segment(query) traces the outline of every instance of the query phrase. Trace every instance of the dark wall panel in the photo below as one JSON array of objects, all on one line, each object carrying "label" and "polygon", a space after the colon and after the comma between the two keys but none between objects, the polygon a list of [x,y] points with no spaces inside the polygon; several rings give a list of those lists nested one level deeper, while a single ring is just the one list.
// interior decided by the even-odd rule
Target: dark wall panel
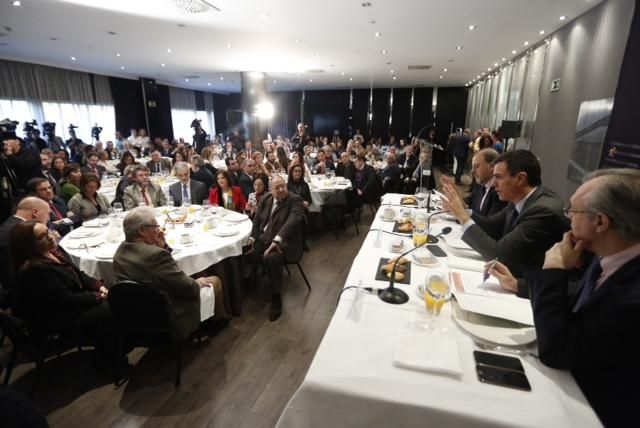
[{"label": "dark wall panel", "polygon": [[152,137],[168,138],[169,140],[173,140],[173,129],[169,91],[169,87],[165,85],[157,85],[157,109],[156,122],[155,126],[152,126],[153,133]]},{"label": "dark wall panel", "polygon": [[139,81],[114,77],[109,77],[109,82],[111,89],[115,113],[116,130],[120,131],[125,137],[128,136],[131,128],[146,128],[144,110],[144,106],[141,87]]},{"label": "dark wall panel", "polygon": [[369,89],[356,89],[352,90],[353,97],[351,126],[354,133],[359,129],[361,134],[368,138],[369,133],[367,116],[368,114],[370,91]]},{"label": "dark wall panel", "polygon": [[[214,118],[216,126],[216,133],[221,133],[230,134],[235,126],[242,126],[242,115],[239,116],[239,121],[232,120],[234,116],[234,111],[241,110],[241,102],[239,93],[235,93],[233,94],[213,94],[213,98]],[[228,123],[228,117],[233,122],[238,122],[236,123]]]},{"label": "dark wall panel", "polygon": [[446,141],[451,131],[457,128],[465,128],[467,98],[468,96],[468,89],[464,87],[444,87],[438,89],[436,113],[436,141],[441,142]]},{"label": "dark wall panel", "polygon": [[396,137],[398,141],[401,138],[407,138],[410,132],[411,96],[411,88],[394,88],[393,92],[392,123],[390,129],[390,134]]},{"label": "dark wall panel", "polygon": [[[414,88],[414,102],[412,118],[411,132],[412,136],[416,136],[419,131],[424,127],[433,122],[432,107],[433,88],[424,88]],[[423,133],[419,136],[423,137],[425,134]]]},{"label": "dark wall panel", "polygon": [[371,128],[371,137],[382,137],[385,141],[389,133],[390,97],[390,88],[381,88],[379,89],[373,89],[373,93],[372,112],[373,114]]},{"label": "dark wall panel", "polygon": [[274,116],[268,129],[273,137],[280,135],[284,137],[291,137],[295,132],[297,124],[300,120],[300,109],[301,91],[292,91],[288,92],[273,92],[268,94],[274,106]]},{"label": "dark wall panel", "polygon": [[335,130],[339,130],[342,135],[346,134],[346,130],[349,114],[348,108],[349,104],[349,90],[324,90],[320,91],[305,91],[305,100],[304,121],[309,127],[309,133],[313,136],[332,136]]}]

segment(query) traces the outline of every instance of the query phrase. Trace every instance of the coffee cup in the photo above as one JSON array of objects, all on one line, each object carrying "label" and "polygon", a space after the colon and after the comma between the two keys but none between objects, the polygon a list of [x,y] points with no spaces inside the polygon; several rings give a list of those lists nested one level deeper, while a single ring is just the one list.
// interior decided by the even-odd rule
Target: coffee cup
[{"label": "coffee cup", "polygon": [[191,234],[187,233],[182,233],[184,234],[181,234],[179,239],[180,243],[185,244],[192,242],[192,238]]},{"label": "coffee cup", "polygon": [[394,209],[389,207],[385,207],[383,210],[382,215],[384,220],[390,221],[394,220],[395,216],[395,211]]}]

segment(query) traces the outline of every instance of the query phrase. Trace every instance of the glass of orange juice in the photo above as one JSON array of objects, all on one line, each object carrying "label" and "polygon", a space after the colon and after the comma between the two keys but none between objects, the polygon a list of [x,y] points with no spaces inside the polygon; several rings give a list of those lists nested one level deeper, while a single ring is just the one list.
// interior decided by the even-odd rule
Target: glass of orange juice
[{"label": "glass of orange juice", "polygon": [[415,247],[423,245],[427,242],[428,238],[427,222],[426,217],[421,214],[417,214],[413,220],[413,243]]},{"label": "glass of orange juice", "polygon": [[450,286],[445,276],[440,274],[432,274],[426,280],[424,290],[424,299],[426,311],[430,315],[432,320],[435,320],[439,315],[445,303],[450,299],[451,295]]}]

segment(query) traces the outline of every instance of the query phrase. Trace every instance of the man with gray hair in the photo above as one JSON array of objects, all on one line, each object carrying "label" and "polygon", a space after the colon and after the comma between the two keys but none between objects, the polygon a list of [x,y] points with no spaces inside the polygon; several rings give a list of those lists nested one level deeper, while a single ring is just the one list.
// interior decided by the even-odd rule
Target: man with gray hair
[{"label": "man with gray hair", "polygon": [[149,175],[149,170],[146,166],[138,165],[134,168],[133,175],[133,184],[125,188],[123,196],[123,201],[125,210],[130,210],[141,205],[152,207],[162,206],[166,205],[166,198],[162,190],[157,186],[150,182]]},{"label": "man with gray hair", "polygon": [[207,191],[209,191],[211,187],[215,185],[215,177],[210,171],[205,168],[205,163],[203,158],[199,155],[195,155],[190,158],[192,171],[191,175],[191,179],[198,181],[202,183],[206,186]]},{"label": "man with gray hair", "polygon": [[472,190],[471,194],[465,201],[473,213],[485,216],[489,216],[497,213],[507,206],[508,202],[500,200],[495,189],[495,184],[493,174],[493,163],[499,156],[498,152],[490,148],[480,150],[472,157],[472,168],[473,176],[475,181]]},{"label": "man with gray hair", "polygon": [[171,161],[162,157],[162,155],[159,150],[154,150],[150,155],[152,159],[145,164],[149,169],[151,173],[158,173],[167,172],[171,171]]},{"label": "man with gray hair", "polygon": [[208,198],[208,191],[204,183],[190,178],[190,170],[189,165],[185,162],[177,162],[174,167],[174,170],[179,182],[172,184],[169,188],[170,195],[174,202],[175,206],[181,206],[184,202],[186,200],[193,204],[199,204]]},{"label": "man with gray hair", "polygon": [[[572,196],[565,213],[571,220],[571,231],[564,234],[563,240],[547,251],[542,270],[526,273],[525,278],[531,290],[531,299],[541,361],[551,367],[570,370],[591,405],[605,426],[626,426],[636,418],[636,407],[640,399],[640,364],[640,336],[637,331],[640,320],[640,171],[633,169],[604,169],[591,174]],[[579,281],[577,292],[570,296],[570,271],[579,264],[584,249],[596,254]],[[497,277],[504,288],[513,287],[516,281],[504,265],[498,264],[489,272]]]},{"label": "man with gray hair", "polygon": [[113,267],[115,275],[117,281],[130,280],[156,288],[165,292],[169,295],[173,305],[176,323],[175,327],[184,337],[197,329],[201,320],[200,307],[200,288],[213,287],[215,296],[215,304],[216,318],[225,316],[224,304],[221,280],[215,276],[194,279],[184,273],[173,258],[165,240],[164,230],[159,226],[153,209],[148,207],[138,207],[133,209],[128,213],[123,222],[125,241],[121,243],[113,258]]}]

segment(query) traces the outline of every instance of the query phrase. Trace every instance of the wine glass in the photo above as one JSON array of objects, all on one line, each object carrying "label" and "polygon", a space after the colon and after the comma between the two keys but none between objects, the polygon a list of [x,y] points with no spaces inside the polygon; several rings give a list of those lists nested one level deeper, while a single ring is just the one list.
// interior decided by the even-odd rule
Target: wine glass
[{"label": "wine glass", "polygon": [[417,189],[416,187],[415,195],[418,202],[418,207],[421,208],[425,208],[425,203],[423,202],[427,199],[428,195],[428,189],[425,187],[418,187]]}]

